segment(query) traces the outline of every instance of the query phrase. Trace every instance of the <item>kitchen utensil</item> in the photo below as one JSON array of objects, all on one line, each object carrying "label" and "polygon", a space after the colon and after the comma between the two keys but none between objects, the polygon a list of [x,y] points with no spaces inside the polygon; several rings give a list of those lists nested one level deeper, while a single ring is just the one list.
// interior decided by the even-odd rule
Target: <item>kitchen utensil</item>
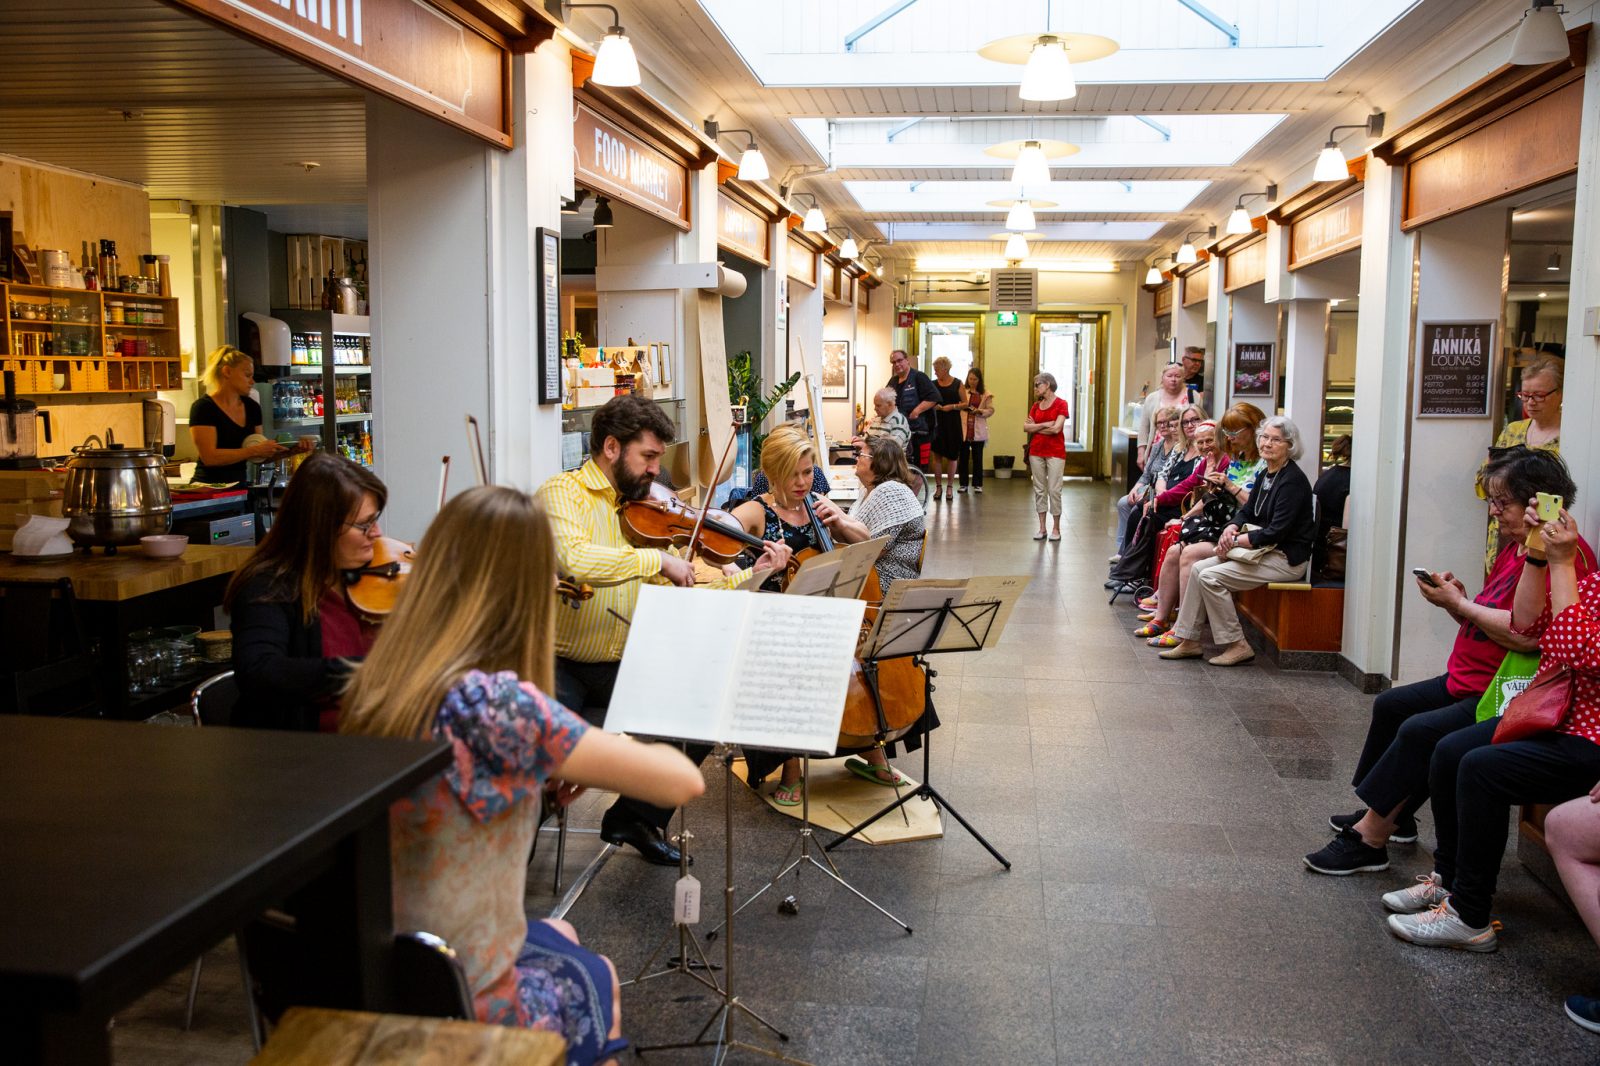
[{"label": "kitchen utensil", "polygon": [[45,442],[52,441],[49,413],[39,411],[34,401],[15,397],[15,372],[4,371],[4,400],[0,404],[0,465],[9,468],[39,467],[37,429],[42,423]]},{"label": "kitchen utensil", "polygon": [[354,315],[358,313],[359,305],[359,293],[353,280],[348,277],[329,278],[329,284],[334,287],[334,309],[338,314]]},{"label": "kitchen utensil", "polygon": [[71,520],[68,533],[80,547],[105,546],[113,552],[117,546],[136,544],[146,535],[168,533],[172,510],[170,494],[164,475],[164,459],[152,451],[128,449],[114,443],[99,449],[80,446],[69,461],[62,514]]},{"label": "kitchen utensil", "polygon": [[140,541],[146,557],[159,559],[176,558],[183,554],[189,543],[188,538],[181,535],[165,534],[141,536]]}]

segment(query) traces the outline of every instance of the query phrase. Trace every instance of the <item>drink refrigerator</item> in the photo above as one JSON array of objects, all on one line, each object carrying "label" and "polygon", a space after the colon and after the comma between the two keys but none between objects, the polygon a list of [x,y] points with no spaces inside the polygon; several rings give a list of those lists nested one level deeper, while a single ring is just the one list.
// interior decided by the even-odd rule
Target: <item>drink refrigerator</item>
[{"label": "drink refrigerator", "polygon": [[263,401],[264,432],[277,438],[316,434],[321,448],[373,468],[372,353],[369,317],[314,310],[274,309],[271,316],[287,323],[291,333],[291,360],[270,383],[269,405]]}]

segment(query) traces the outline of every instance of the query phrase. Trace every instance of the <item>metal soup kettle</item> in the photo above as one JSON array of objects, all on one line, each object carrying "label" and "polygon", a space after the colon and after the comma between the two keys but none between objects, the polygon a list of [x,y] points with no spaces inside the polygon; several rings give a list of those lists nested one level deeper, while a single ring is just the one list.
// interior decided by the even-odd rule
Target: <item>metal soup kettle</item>
[{"label": "metal soup kettle", "polygon": [[67,475],[62,514],[70,520],[67,532],[74,542],[82,547],[105,546],[109,552],[122,545],[137,545],[143,536],[168,532],[172,519],[172,503],[164,473],[165,459],[154,451],[130,449],[115,443],[108,429],[105,448],[77,447],[67,465]]}]

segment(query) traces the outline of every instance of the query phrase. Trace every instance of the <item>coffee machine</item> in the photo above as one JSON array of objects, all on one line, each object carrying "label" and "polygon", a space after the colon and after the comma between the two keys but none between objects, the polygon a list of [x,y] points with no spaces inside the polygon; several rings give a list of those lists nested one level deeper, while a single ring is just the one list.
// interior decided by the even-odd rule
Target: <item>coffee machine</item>
[{"label": "coffee machine", "polygon": [[170,400],[144,400],[143,405],[143,442],[146,450],[158,452],[168,458],[174,455],[176,435],[175,406]]}]

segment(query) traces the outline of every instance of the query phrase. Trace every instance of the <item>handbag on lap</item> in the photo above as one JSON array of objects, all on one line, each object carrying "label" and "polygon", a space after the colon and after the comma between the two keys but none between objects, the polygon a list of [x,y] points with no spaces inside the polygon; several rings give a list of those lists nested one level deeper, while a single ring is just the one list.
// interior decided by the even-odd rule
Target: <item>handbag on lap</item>
[{"label": "handbag on lap", "polygon": [[[1234,547],[1227,552],[1226,556],[1228,560],[1253,563],[1258,562],[1267,555],[1276,550],[1276,545],[1267,545],[1258,547]],[[1262,527],[1252,524],[1247,524],[1240,528],[1241,533],[1259,531]]]},{"label": "handbag on lap", "polygon": [[1573,682],[1571,669],[1564,664],[1538,676],[1520,693],[1507,702],[1493,737],[1492,743],[1508,743],[1555,729],[1567,714],[1573,700]]}]

